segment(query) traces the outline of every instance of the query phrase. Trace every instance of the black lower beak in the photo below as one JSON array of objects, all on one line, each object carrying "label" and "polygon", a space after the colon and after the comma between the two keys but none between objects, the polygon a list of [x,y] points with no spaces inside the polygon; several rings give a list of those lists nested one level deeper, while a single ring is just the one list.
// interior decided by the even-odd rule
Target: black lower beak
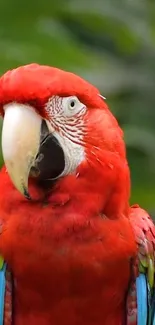
[{"label": "black lower beak", "polygon": [[36,158],[35,162],[31,169],[30,174],[30,176],[35,177],[39,180],[46,180],[53,179],[59,177],[62,173],[65,167],[65,162],[64,153],[58,141],[54,135],[50,133],[45,120],[44,121],[43,119],[41,128],[40,145],[39,151]]}]

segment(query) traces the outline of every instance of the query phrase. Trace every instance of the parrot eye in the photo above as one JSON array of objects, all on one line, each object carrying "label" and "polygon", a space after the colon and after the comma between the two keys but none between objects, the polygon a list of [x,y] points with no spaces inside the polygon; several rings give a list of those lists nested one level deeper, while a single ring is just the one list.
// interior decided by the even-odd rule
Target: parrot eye
[{"label": "parrot eye", "polygon": [[81,111],[81,110],[85,108],[85,105],[79,101],[79,99],[75,96],[72,96],[68,97],[64,97],[62,100],[62,105],[65,116],[69,117],[74,115]]},{"label": "parrot eye", "polygon": [[70,109],[74,109],[76,102],[74,99],[72,101],[71,99],[70,105]]}]

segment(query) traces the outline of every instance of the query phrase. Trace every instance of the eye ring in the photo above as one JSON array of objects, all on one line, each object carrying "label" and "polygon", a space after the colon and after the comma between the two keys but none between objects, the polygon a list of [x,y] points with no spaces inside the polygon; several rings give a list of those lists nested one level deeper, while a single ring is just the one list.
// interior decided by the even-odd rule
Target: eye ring
[{"label": "eye ring", "polygon": [[67,97],[63,97],[62,100],[62,104],[63,114],[67,117],[71,117],[77,114],[81,111],[86,109],[86,106],[81,102],[80,101],[76,96],[71,96]]}]

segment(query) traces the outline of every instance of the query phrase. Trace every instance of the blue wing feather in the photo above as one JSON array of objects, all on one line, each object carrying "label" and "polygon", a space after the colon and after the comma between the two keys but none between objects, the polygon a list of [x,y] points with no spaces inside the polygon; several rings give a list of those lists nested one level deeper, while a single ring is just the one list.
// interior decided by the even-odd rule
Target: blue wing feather
[{"label": "blue wing feather", "polygon": [[6,282],[5,277],[6,268],[6,264],[4,262],[2,269],[0,271],[0,325],[3,325],[4,311],[4,306],[5,290],[5,286]]},{"label": "blue wing feather", "polygon": [[155,292],[154,294],[152,308],[153,314],[152,325],[155,325]]},{"label": "blue wing feather", "polygon": [[155,314],[154,312],[153,319],[153,325],[155,325]]},{"label": "blue wing feather", "polygon": [[148,299],[147,295],[148,293],[146,280],[146,276],[143,274],[141,274],[137,277],[136,282],[137,300],[137,320],[138,324],[136,325],[147,325],[148,309]]}]

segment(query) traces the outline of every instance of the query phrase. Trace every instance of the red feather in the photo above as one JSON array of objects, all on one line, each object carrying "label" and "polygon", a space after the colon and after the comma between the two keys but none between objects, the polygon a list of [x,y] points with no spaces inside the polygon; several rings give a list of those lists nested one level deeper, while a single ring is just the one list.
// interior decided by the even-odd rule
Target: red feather
[{"label": "red feather", "polygon": [[72,73],[61,70],[56,68],[45,66],[41,66],[37,64],[31,64],[26,66],[22,66],[16,69],[9,71],[2,76],[0,80],[0,97],[1,109],[3,110],[2,105],[10,102],[15,101],[25,103],[31,103],[38,107],[43,115],[44,113],[42,107],[47,101],[51,96],[55,95],[68,96],[72,91],[72,95],[77,95],[79,98],[95,108],[102,107],[106,107],[105,103],[99,96],[99,91],[93,86],[78,76]]}]

